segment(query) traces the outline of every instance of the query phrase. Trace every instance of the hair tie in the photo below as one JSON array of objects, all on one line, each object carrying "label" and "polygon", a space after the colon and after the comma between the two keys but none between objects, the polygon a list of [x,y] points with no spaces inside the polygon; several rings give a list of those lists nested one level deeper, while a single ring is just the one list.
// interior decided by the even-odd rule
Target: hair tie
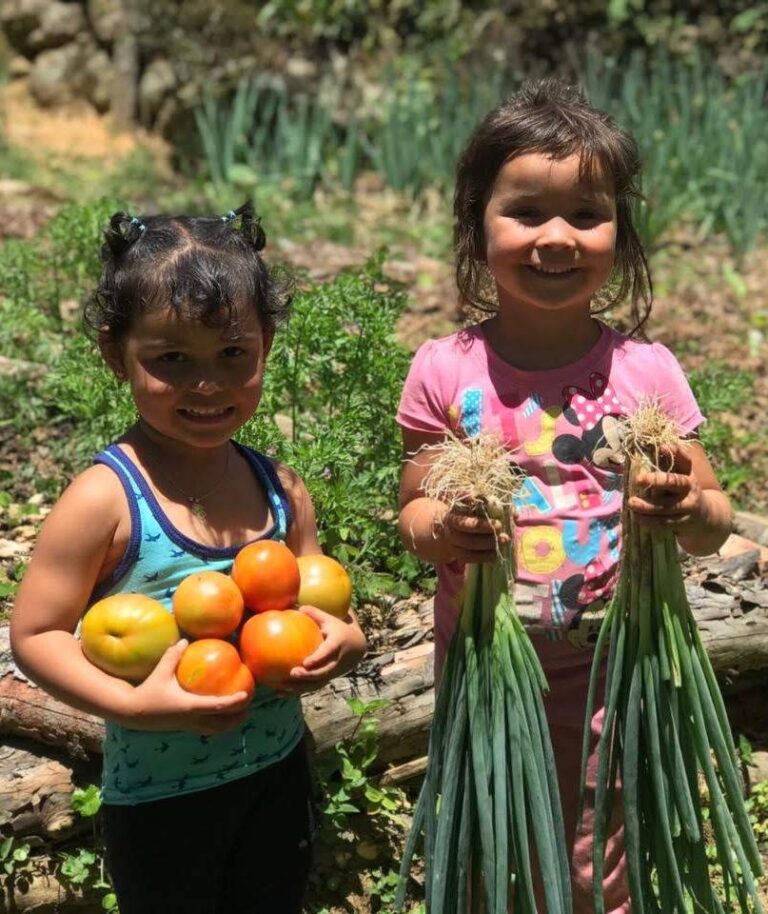
[{"label": "hair tie", "polygon": [[229,210],[226,214],[221,217],[222,221],[230,222],[237,218],[237,213],[233,210]]},{"label": "hair tie", "polygon": [[142,222],[143,221],[134,215],[131,219],[129,225],[137,227],[140,233],[143,233],[146,229],[146,225]]}]

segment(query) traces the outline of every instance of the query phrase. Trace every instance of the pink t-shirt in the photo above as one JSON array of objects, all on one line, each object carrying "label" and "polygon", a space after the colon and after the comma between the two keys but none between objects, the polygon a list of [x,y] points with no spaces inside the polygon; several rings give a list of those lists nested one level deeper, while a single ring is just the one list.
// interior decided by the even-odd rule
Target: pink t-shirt
[{"label": "pink t-shirt", "polygon": [[[618,575],[622,470],[614,464],[599,466],[592,460],[596,450],[607,445],[602,428],[605,417],[631,415],[643,398],[656,397],[678,425],[681,435],[692,433],[704,420],[680,365],[666,346],[632,340],[599,322],[601,335],[588,354],[570,365],[552,370],[522,371],[509,365],[488,345],[481,323],[422,345],[415,355],[401,397],[397,418],[399,425],[421,432],[443,434],[449,429],[471,436],[483,431],[495,431],[503,438],[528,476],[516,501],[517,606],[528,629],[556,639],[566,636],[579,647],[594,639],[594,628]],[[464,566],[456,562],[438,567],[438,588],[435,600],[435,624],[438,660],[445,654],[459,611],[457,598],[463,579]]]}]

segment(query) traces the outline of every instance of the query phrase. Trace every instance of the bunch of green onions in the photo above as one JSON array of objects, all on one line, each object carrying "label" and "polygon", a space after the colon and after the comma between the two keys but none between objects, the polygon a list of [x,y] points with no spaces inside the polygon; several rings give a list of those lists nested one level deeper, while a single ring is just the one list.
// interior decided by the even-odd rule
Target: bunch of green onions
[{"label": "bunch of green onions", "polygon": [[554,759],[542,699],[547,684],[534,648],[516,612],[509,588],[514,569],[510,518],[512,498],[520,480],[512,471],[508,453],[493,437],[481,435],[465,441],[449,438],[440,448],[424,484],[425,494],[445,501],[460,510],[500,520],[509,537],[495,562],[468,566],[461,615],[447,654],[436,698],[427,769],[403,857],[396,907],[401,909],[418,838],[423,829],[426,907],[430,914],[464,914],[468,911],[507,914],[510,899],[517,914],[536,914],[531,848],[533,842],[543,879],[547,914],[571,914],[570,874]]},{"label": "bunch of green onions", "polygon": [[761,874],[761,861],[744,804],[743,787],[724,703],[687,599],[673,530],[639,526],[626,502],[637,490],[637,473],[658,467],[661,453],[679,442],[674,425],[655,403],[643,404],[629,421],[624,446],[626,461],[621,576],[597,641],[588,696],[582,760],[582,798],[585,786],[590,728],[602,658],[609,645],[603,729],[599,742],[594,807],[593,883],[595,914],[605,912],[602,891],[604,853],[615,799],[614,786],[620,774],[630,895],[634,914],[673,914],[723,912],[708,858],[700,791],[700,775],[705,781],[709,799],[711,830],[722,875],[724,903],[744,914],[761,911],[754,878]]}]

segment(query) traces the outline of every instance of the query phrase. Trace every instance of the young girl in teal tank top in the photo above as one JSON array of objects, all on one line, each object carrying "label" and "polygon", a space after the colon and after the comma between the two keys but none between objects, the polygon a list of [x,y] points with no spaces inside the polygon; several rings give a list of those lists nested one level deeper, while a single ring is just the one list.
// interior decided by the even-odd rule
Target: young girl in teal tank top
[{"label": "young girl in teal tank top", "polygon": [[141,591],[170,607],[175,587],[188,575],[201,570],[228,571],[237,552],[247,543],[267,537],[284,541],[296,555],[320,553],[313,505],[303,483],[292,470],[233,442],[232,437],[256,411],[261,396],[264,367],[276,327],[286,315],[290,301],[263,263],[264,232],[248,204],[222,218],[114,215],[106,231],[101,282],[85,313],[103,356],[118,378],[129,385],[139,417],[135,424],[95,458],[94,464],[71,483],[47,518],[10,619],[12,648],[19,667],[52,696],[106,720],[103,767],[103,825],[108,863],[122,914],[213,914],[217,912],[300,913],[307,876],[312,832],[310,790],[299,696],[350,670],[363,655],[366,641],[352,613],[342,621],[311,607],[302,607],[320,626],[324,642],[276,691],[260,687],[251,700],[243,691],[227,697],[196,696],[180,688],[174,672],[187,642],[171,647],[148,678],[136,685],[109,675],[86,661],[75,633],[85,609],[106,594]]}]

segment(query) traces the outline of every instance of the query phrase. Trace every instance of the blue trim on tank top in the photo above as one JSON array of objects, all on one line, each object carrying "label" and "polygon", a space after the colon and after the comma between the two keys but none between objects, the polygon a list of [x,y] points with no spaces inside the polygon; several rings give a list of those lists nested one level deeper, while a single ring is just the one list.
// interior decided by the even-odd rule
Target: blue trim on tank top
[{"label": "blue trim on tank top", "polygon": [[120,462],[109,450],[105,450],[94,458],[94,463],[100,463],[110,468],[117,476],[125,492],[129,508],[131,523],[130,539],[122,558],[108,580],[94,589],[94,595],[100,595],[105,592],[117,581],[121,579],[138,559],[140,549],[142,530],[141,512],[134,491],[131,477]]}]

